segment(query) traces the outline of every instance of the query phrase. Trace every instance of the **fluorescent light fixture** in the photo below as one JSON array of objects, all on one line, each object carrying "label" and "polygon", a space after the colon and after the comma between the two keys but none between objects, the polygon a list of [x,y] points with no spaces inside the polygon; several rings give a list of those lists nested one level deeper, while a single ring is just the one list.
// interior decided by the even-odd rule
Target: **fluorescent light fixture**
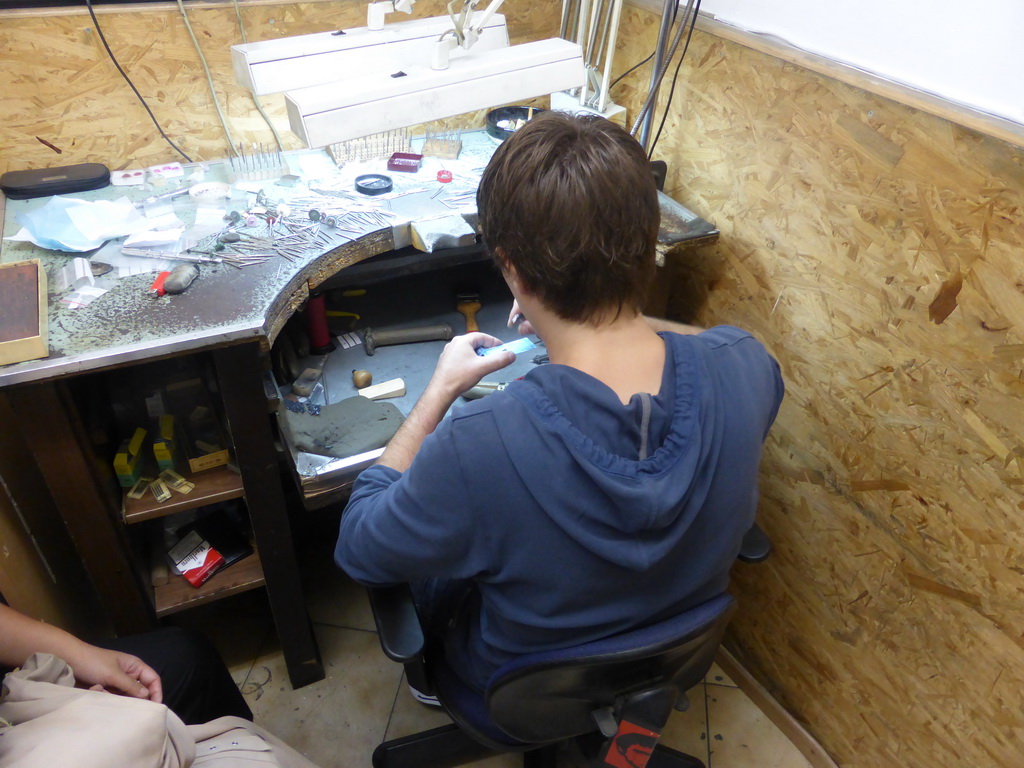
[{"label": "fluorescent light fixture", "polygon": [[[350,78],[360,79],[365,73],[384,73],[387,77],[398,71],[431,63],[440,36],[451,30],[452,23],[449,17],[434,17],[387,24],[381,31],[362,27],[336,32],[319,33],[231,46],[232,64],[237,82],[259,96],[324,84]],[[505,17],[497,13],[489,18],[482,29],[470,55],[489,50],[508,47],[509,43]],[[457,60],[460,52],[454,52],[451,61]]]},{"label": "fluorescent light fixture", "polygon": [[364,76],[292,91],[285,94],[291,130],[311,148],[318,147],[489,107],[583,86],[586,78],[581,46],[560,38],[553,38],[504,48],[485,50],[475,47],[463,56],[453,56],[446,70],[431,69],[429,55],[419,65],[403,67],[404,76],[392,77],[394,68],[377,69],[363,68]]}]

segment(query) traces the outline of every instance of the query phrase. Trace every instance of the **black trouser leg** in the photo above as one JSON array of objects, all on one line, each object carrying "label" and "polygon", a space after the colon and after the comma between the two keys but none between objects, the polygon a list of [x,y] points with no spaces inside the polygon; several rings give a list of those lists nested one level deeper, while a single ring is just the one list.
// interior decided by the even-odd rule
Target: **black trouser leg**
[{"label": "black trouser leg", "polygon": [[96,645],[135,655],[152,667],[161,677],[164,703],[187,724],[204,723],[222,716],[236,716],[252,721],[252,713],[219,655],[210,642],[196,631],[178,627],[168,627],[151,632],[103,641]]}]

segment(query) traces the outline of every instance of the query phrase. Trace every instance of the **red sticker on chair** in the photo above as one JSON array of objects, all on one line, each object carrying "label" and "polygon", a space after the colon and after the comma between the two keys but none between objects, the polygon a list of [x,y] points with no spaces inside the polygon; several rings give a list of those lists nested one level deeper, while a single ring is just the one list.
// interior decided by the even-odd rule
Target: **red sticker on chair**
[{"label": "red sticker on chair", "polygon": [[623,720],[620,724],[617,732],[613,739],[609,742],[602,758],[605,765],[615,768],[645,768],[660,737],[660,733]]}]

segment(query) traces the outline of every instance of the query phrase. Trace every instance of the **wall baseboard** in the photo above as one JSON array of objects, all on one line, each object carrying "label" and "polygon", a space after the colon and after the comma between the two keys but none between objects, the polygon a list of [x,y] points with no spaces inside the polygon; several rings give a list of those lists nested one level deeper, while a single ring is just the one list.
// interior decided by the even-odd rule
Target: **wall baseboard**
[{"label": "wall baseboard", "polygon": [[784,708],[766,690],[738,661],[725,647],[720,647],[716,661],[722,669],[765,715],[789,740],[801,753],[813,768],[837,768],[839,767],[804,727]]}]

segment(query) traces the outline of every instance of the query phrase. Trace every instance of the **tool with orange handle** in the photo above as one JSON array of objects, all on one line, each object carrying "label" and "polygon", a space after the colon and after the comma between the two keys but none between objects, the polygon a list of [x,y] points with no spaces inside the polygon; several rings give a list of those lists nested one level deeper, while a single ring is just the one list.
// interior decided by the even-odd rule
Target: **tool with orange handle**
[{"label": "tool with orange handle", "polygon": [[155,280],[151,285],[148,292],[151,296],[160,297],[166,294],[165,283],[166,279],[171,275],[170,271],[164,271],[159,273]]},{"label": "tool with orange handle", "polygon": [[459,293],[457,296],[457,310],[466,317],[466,333],[479,331],[476,315],[482,306],[479,300],[479,293]]}]

